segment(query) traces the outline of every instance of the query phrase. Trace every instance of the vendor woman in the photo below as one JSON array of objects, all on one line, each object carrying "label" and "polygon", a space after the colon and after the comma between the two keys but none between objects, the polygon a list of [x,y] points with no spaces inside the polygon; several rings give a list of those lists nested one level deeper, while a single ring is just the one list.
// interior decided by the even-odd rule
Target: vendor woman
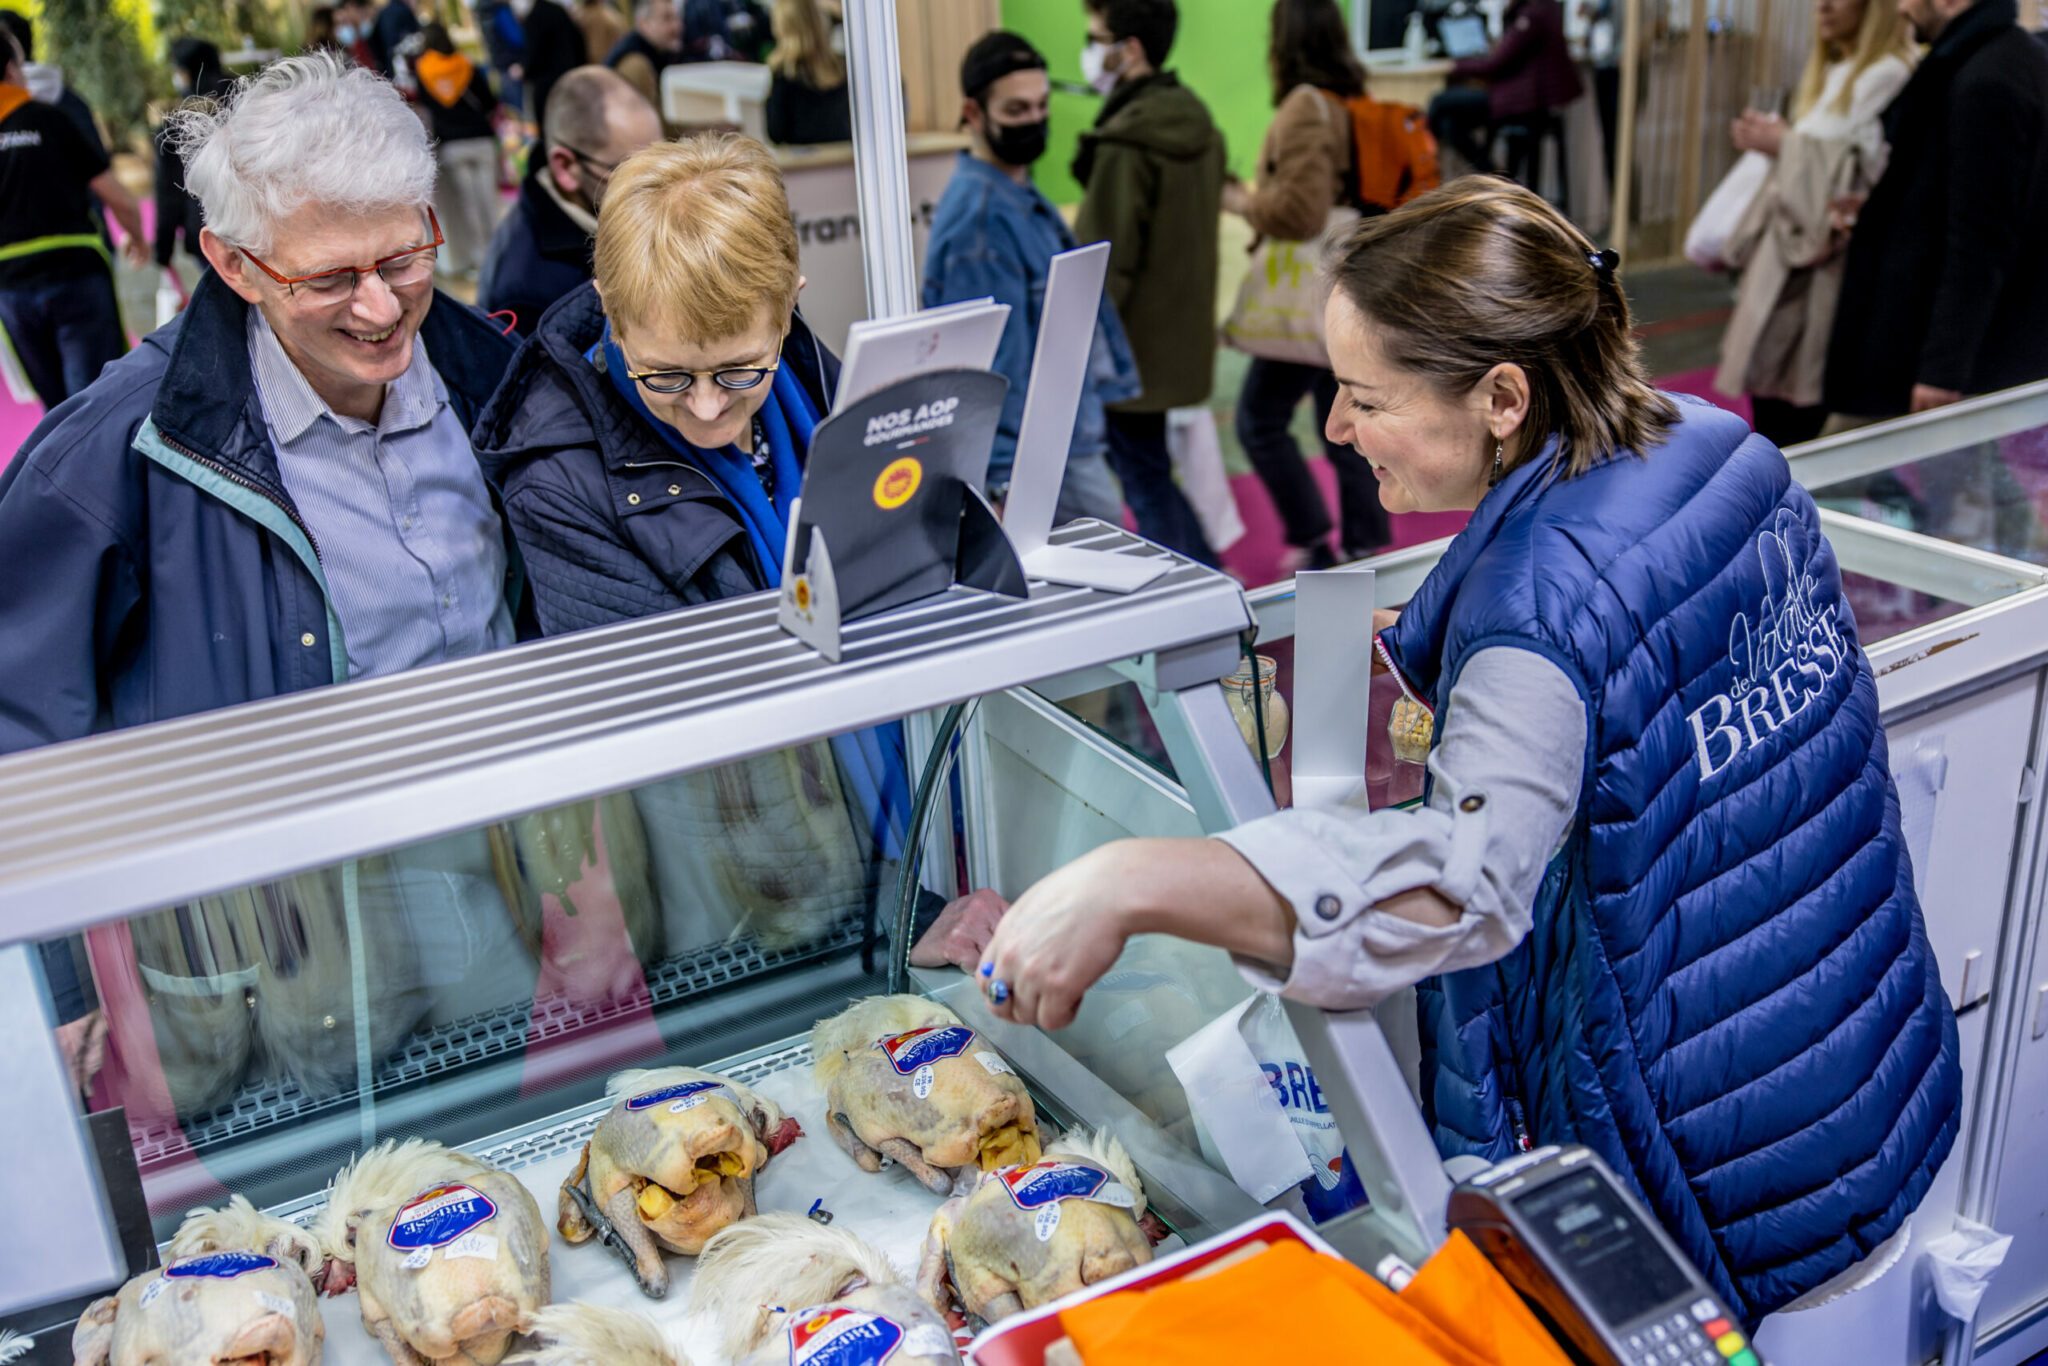
[{"label": "vendor woman", "polygon": [[1502,1159],[1528,1144],[1583,1142],[1632,1183],[1720,1293],[1751,1322],[1832,1281],[1855,1284],[1920,1201],[1957,1135],[1960,1088],[1956,1023],[1939,983],[1913,886],[1872,678],[1815,506],[1778,451],[1726,411],[1657,393],[1643,376],[1614,262],[1535,195],[1500,181],[1469,177],[1360,226],[1333,263],[1326,335],[1341,391],[1326,430],[1370,462],[1390,512],[1471,510],[1471,520],[1400,616],[1380,614],[1379,652],[1435,718],[1429,802],[1420,811],[1285,811],[1207,840],[1127,840],[1101,847],[1032,887],[1001,922],[979,971],[1000,1016],[1058,1029],[1133,933],[1159,931],[1230,949],[1258,985],[1325,1009],[1358,1009],[1421,982],[1425,1109],[1442,1150]]}]

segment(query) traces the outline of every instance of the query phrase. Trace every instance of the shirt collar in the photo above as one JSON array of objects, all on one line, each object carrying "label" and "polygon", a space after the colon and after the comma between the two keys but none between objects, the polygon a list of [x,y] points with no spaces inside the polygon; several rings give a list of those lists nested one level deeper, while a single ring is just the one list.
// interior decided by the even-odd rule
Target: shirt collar
[{"label": "shirt collar", "polygon": [[963,150],[959,155],[958,172],[979,178],[994,187],[998,192],[1014,197],[1024,205],[1035,209],[1042,206],[1052,212],[1057,213],[1034,184],[1017,182],[996,166],[977,157],[972,152]]},{"label": "shirt collar", "polygon": [[267,422],[279,443],[294,442],[324,416],[346,432],[377,431],[379,436],[429,426],[447,399],[445,387],[427,357],[424,340],[415,334],[412,356],[405,372],[388,386],[378,422],[373,426],[336,413],[321,399],[286,353],[260,308],[252,307],[247,310],[247,334],[257,392]]}]

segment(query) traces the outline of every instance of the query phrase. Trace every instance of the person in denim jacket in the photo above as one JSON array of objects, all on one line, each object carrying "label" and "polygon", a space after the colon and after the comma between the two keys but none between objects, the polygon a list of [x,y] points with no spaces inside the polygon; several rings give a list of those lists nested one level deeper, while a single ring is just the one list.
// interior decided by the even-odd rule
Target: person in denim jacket
[{"label": "person in denim jacket", "polygon": [[[989,297],[1012,308],[993,367],[1011,382],[988,470],[989,494],[998,500],[1007,492],[1038,338],[1038,326],[1052,257],[1077,246],[1075,237],[1053,205],[1031,184],[1030,167],[1046,150],[1049,85],[1044,57],[1016,34],[995,30],[974,43],[962,61],[963,119],[974,146],[962,155],[936,211],[927,252],[921,299],[926,307]],[[1134,359],[1114,309],[1104,298],[1091,344],[1090,381],[1082,392],[1056,515],[1061,522],[1085,515],[1120,524],[1122,500],[1108,464],[1104,404],[1136,397],[1141,388]]]}]

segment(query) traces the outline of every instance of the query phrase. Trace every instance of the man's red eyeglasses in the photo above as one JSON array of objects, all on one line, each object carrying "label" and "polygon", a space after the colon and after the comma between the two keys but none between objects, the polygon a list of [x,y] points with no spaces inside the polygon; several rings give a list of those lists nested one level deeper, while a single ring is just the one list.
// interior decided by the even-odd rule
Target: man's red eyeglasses
[{"label": "man's red eyeglasses", "polygon": [[361,276],[374,272],[380,275],[386,284],[394,287],[415,284],[431,274],[437,248],[445,241],[432,208],[426,213],[433,240],[420,246],[383,258],[363,267],[342,267],[304,276],[286,277],[245,248],[237,249],[275,282],[285,286],[295,296],[302,286],[315,299],[325,302],[336,302],[353,295]]}]

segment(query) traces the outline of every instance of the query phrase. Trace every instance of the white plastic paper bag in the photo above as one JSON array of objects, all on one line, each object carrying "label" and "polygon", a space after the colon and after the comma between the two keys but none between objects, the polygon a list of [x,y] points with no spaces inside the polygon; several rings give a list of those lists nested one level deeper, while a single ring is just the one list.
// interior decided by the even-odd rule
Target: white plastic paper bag
[{"label": "white plastic paper bag", "polygon": [[1240,540],[1246,532],[1225,469],[1213,411],[1205,406],[1173,410],[1168,413],[1168,446],[1175,473],[1210,545],[1219,553]]},{"label": "white plastic paper bag", "polygon": [[1288,1117],[1240,1029],[1240,1021],[1259,998],[1255,995],[1167,1051],[1166,1060],[1185,1090],[1203,1156],[1226,1171],[1244,1191],[1262,1204],[1313,1177],[1312,1167]]},{"label": "white plastic paper bag", "polygon": [[1727,268],[1724,257],[1727,244],[1768,177],[1774,159],[1762,153],[1751,151],[1739,158],[1706,201],[1687,233],[1683,250],[1688,260],[1705,269],[1720,270]]},{"label": "white plastic paper bag", "polygon": [[1963,1322],[1971,1321],[1991,1281],[2007,1255],[2013,1240],[2012,1235],[2001,1235],[1987,1226],[1958,1216],[1953,1231],[1928,1243],[1925,1252],[1937,1300],[1946,1313]]},{"label": "white plastic paper bag", "polygon": [[1205,1157],[1223,1167],[1244,1191],[1263,1204],[1298,1193],[1302,1211],[1318,1224],[1365,1203],[1367,1198],[1330,1111],[1277,996],[1261,992],[1167,1052],[1167,1061],[1184,1087]]}]

